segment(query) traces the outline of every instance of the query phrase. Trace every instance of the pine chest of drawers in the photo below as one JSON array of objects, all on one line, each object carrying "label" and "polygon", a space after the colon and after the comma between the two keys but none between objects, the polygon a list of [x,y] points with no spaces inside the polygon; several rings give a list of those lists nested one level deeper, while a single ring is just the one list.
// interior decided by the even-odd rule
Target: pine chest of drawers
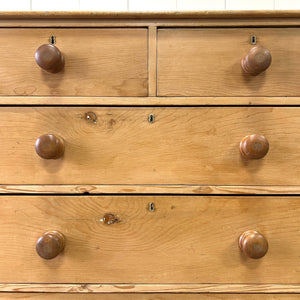
[{"label": "pine chest of drawers", "polygon": [[1,13],[0,18],[0,131],[1,135],[0,236],[0,299],[154,299],[299,299],[300,289],[300,86],[300,12],[247,12],[139,13],[48,13]]}]

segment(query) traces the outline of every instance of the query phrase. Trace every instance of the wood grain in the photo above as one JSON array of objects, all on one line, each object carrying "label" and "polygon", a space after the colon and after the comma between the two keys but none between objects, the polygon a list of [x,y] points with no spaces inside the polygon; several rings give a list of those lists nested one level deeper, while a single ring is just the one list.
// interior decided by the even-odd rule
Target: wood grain
[{"label": "wood grain", "polygon": [[[220,29],[158,29],[158,50],[157,82],[158,96],[300,96],[300,88],[296,80],[300,75],[299,71],[300,67],[299,55],[298,51],[300,43],[296,37],[300,37],[300,30],[296,28],[290,28]],[[272,54],[272,64],[266,71],[256,76],[244,74],[241,65],[241,60],[253,46],[249,43],[251,35],[257,35],[257,45],[266,47]]]},{"label": "wood grain", "polygon": [[148,76],[149,80],[148,89],[149,90],[148,95],[151,96],[156,96],[156,90],[157,84],[156,80],[157,80],[156,76],[157,70],[157,53],[156,55],[157,47],[157,27],[153,26],[149,26],[149,31],[148,29],[149,34],[148,43]]},{"label": "wood grain", "polygon": [[[133,297],[133,293],[142,296],[142,293],[152,293],[148,296],[156,294],[156,297],[167,297],[169,293],[174,297],[181,294],[187,297],[196,297],[196,294],[201,293],[203,297],[205,296],[216,297],[227,296],[223,293],[231,293],[228,297],[232,296],[233,297],[247,297],[244,299],[253,299],[250,297],[265,297],[262,299],[274,299],[271,297],[278,297],[273,293],[277,293],[284,297],[299,297],[300,289],[300,284],[213,284],[120,284],[116,285],[112,284],[35,284],[0,284],[0,296],[7,292],[16,292],[11,295],[19,295],[16,293],[27,293],[31,292],[38,293],[50,293],[55,296],[55,293],[72,293],[73,296],[83,294],[87,294],[91,295],[96,294],[100,298],[102,293],[103,295],[112,297],[114,296],[107,293],[112,293],[116,294],[120,297]],[[255,293],[255,295],[251,295],[251,293]],[[158,298],[150,299],[155,300]],[[289,295],[283,295],[284,293]]]},{"label": "wood grain", "polygon": [[199,295],[183,294],[134,294],[117,294],[119,295],[109,294],[104,295],[94,294],[85,295],[79,294],[55,294],[51,293],[47,294],[31,293],[4,293],[0,295],[0,299],[47,299],[56,300],[60,299],[89,300],[89,299],[94,300],[94,299],[101,300],[153,300],[184,300],[188,299],[193,300],[203,300],[207,299],[218,300],[238,300],[242,299],[249,300],[263,299],[270,300],[279,299],[290,300],[299,299],[299,295],[257,295],[230,295],[218,294],[214,295],[204,294]]},{"label": "wood grain", "polygon": [[[202,185],[206,186],[227,185],[269,185],[300,185],[300,146],[298,142],[300,138],[300,108],[292,107],[140,107],[2,107],[0,111],[0,132],[2,139],[2,146],[0,150],[0,157],[6,158],[0,161],[1,177],[1,185],[33,185],[37,184],[96,185],[128,184],[135,185]],[[239,143],[243,137],[253,133],[266,136],[270,145],[269,153],[261,160],[248,161],[240,156]],[[36,139],[43,134],[53,134],[61,137],[65,143],[64,157],[56,160],[46,160],[39,157],[34,149]],[[149,114],[154,114],[155,122],[149,124],[148,119]],[[85,118],[88,112],[94,114],[95,120]]]},{"label": "wood grain", "polygon": [[131,28],[138,28],[152,26],[156,26],[161,28],[180,27],[186,27],[210,28],[214,27],[231,28],[270,27],[272,28],[277,27],[292,27],[300,25],[300,18],[291,18],[287,17],[269,18],[251,18],[241,17],[236,19],[222,18],[224,19],[212,18],[208,19],[202,18],[188,18],[176,19],[172,18],[158,19],[153,18],[151,19],[141,18],[132,19],[128,18],[114,19],[100,19],[102,18],[94,19],[85,18],[71,19],[67,18],[31,19],[0,19],[0,23],[1,27],[18,28],[62,28],[60,27],[69,28],[81,28],[85,27],[94,28],[118,28],[122,27]]},{"label": "wood grain", "polygon": [[247,18],[300,18],[300,10],[253,10],[247,11],[243,10],[237,11],[221,11],[194,11],[150,12],[121,12],[89,11],[73,11],[69,12],[65,11],[32,11],[28,12],[4,11],[1,12],[0,19],[30,19],[28,20],[37,19],[74,19],[78,18],[91,19],[115,19],[144,19],[152,18],[163,19],[167,18],[172,19],[180,19],[185,18],[190,19],[201,18],[205,19],[210,18],[224,19]]},{"label": "wood grain", "polygon": [[[0,196],[0,203],[0,241],[1,245],[0,254],[1,267],[0,272],[0,282],[5,283],[126,283],[134,285],[138,283],[150,284],[157,283],[227,283],[260,284],[264,283],[283,284],[299,284],[299,278],[295,275],[300,271],[299,256],[300,197],[251,197],[225,196],[219,197],[175,196],[118,196]],[[43,260],[36,254],[35,243],[40,234],[49,230],[57,230],[64,234],[66,241],[64,252],[50,261]],[[266,256],[257,260],[247,258],[239,251],[238,240],[240,234],[247,230],[256,230],[262,233],[269,243],[269,250]],[[107,212],[118,216],[119,222],[106,226],[101,220]],[[148,210],[149,203],[154,203],[155,209],[154,213]]]},{"label": "wood grain", "polygon": [[117,105],[132,106],[130,105],[139,106],[152,106],[156,105],[163,106],[174,106],[183,105],[187,106],[200,105],[220,106],[225,105],[245,105],[249,106],[274,105],[300,105],[300,97],[98,97],[82,97],[78,96],[74,97],[67,97],[47,96],[43,97],[37,96],[29,96],[25,97],[21,96],[10,96],[6,97],[0,97],[0,106],[5,105],[54,105],[58,106],[73,105]]},{"label": "wood grain", "polygon": [[300,12],[295,10],[289,11],[269,11],[209,11],[187,12],[47,12],[1,12],[0,19],[0,23],[2,27],[32,28],[35,27],[67,27],[71,28],[86,27],[144,27],[152,26],[167,27],[255,27],[259,26],[268,27],[300,26]]},{"label": "wood grain", "polygon": [[231,186],[216,186],[194,185],[140,185],[132,184],[122,185],[118,184],[108,185],[53,185],[46,184],[44,185],[0,185],[0,194],[42,194],[91,194],[164,194],[192,194],[196,195],[239,194],[254,194],[258,195],[281,194],[289,195],[300,194],[300,186]]},{"label": "wood grain", "polygon": [[[2,45],[0,54],[3,59],[0,68],[0,95],[23,96],[33,95],[48,96],[147,96],[147,29],[143,28],[137,29],[45,29],[7,29],[0,29],[0,41]],[[65,57],[65,69],[57,74],[46,73],[35,63],[34,54],[37,48],[43,44],[48,43],[51,35],[56,37],[56,45]]]}]

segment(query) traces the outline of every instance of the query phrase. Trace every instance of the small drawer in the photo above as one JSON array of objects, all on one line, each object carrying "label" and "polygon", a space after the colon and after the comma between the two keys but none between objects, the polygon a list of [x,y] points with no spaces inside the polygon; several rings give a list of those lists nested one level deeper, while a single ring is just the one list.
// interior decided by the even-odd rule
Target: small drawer
[{"label": "small drawer", "polygon": [[[134,28],[80,29],[76,28],[68,29],[19,29],[0,29],[0,54],[2,58],[0,69],[0,95],[35,96],[147,96],[147,28]],[[54,46],[48,43],[55,42]]]},{"label": "small drawer", "polygon": [[300,185],[300,107],[129,107],[0,107],[0,131],[2,140],[0,150],[1,185],[20,184],[49,184],[84,185],[111,184],[208,185]]},{"label": "small drawer", "polygon": [[[132,284],[145,283],[151,284],[160,283],[241,283],[245,284],[266,283],[294,284],[299,283],[299,278],[294,275],[300,272],[300,241],[299,237],[300,219],[300,197],[208,196],[76,196],[0,196],[0,203],[0,241],[1,245],[0,254],[1,267],[0,272],[0,283],[128,283]],[[240,236],[247,231],[253,232],[244,239],[240,250],[239,242]],[[149,210],[149,203],[155,208]],[[60,232],[62,240],[55,233]],[[65,242],[62,248],[60,241]]]},{"label": "small drawer", "polygon": [[[158,29],[158,50],[157,54],[158,60],[157,80],[158,96],[300,96],[300,87],[298,81],[300,66],[299,56],[300,52],[299,48],[300,28],[248,28],[188,29]],[[251,75],[242,69],[241,62],[244,58],[244,69],[257,75]],[[271,64],[263,73],[255,74],[263,70],[270,62],[271,55]],[[252,60],[255,51],[255,61]]]}]

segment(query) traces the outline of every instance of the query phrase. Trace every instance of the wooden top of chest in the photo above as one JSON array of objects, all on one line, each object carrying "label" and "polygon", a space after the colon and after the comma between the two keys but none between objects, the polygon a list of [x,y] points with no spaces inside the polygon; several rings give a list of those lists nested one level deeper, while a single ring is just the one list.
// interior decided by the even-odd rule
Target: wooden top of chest
[{"label": "wooden top of chest", "polygon": [[48,11],[42,12],[0,12],[0,26],[5,27],[41,27],[51,26],[78,27],[87,26],[91,27],[104,26],[122,26],[126,27],[145,26],[159,26],[163,27],[174,26],[228,27],[245,26],[262,26],[266,27],[271,26],[300,26],[300,10],[282,11],[269,10],[267,11],[201,11],[171,12],[52,12]]}]

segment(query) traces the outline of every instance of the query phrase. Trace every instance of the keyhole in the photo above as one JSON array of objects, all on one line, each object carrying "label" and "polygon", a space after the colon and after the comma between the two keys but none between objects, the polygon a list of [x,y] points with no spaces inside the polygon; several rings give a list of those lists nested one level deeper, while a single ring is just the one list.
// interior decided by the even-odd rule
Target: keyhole
[{"label": "keyhole", "polygon": [[51,36],[49,40],[50,42],[50,44],[54,45],[56,42],[56,37],[55,36]]},{"label": "keyhole", "polygon": [[149,202],[148,207],[149,212],[154,212],[155,211],[155,207],[154,203],[150,203]]},{"label": "keyhole", "polygon": [[251,36],[251,44],[254,45],[256,44],[257,40],[257,39],[255,35]]},{"label": "keyhole", "polygon": [[152,114],[151,113],[148,117],[149,124],[150,123],[154,123],[155,119],[154,115]]}]

